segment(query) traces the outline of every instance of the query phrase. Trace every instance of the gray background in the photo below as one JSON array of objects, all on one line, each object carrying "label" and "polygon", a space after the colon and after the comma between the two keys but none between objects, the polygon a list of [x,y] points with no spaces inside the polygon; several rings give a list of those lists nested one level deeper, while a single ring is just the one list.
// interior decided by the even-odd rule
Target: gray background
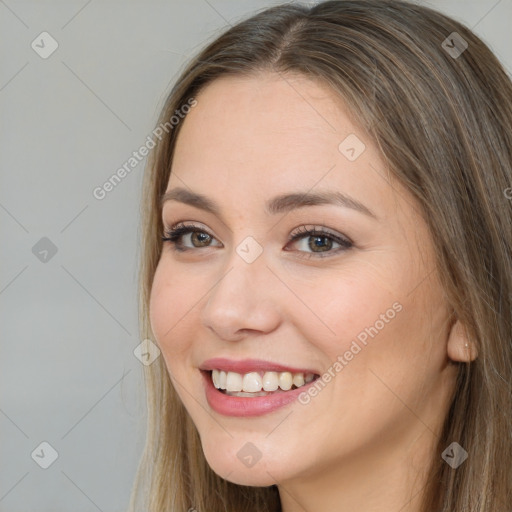
[{"label": "gray background", "polygon": [[[0,99],[1,117],[0,158],[1,165],[0,208],[0,319],[2,347],[0,365],[0,512],[126,511],[132,482],[143,444],[145,421],[143,367],[132,351],[139,345],[136,289],[139,254],[139,199],[144,160],[101,201],[92,194],[146,141],[173,80],[190,55],[222,29],[255,10],[281,2],[204,0],[176,1],[44,1],[0,0]],[[508,69],[512,69],[512,0],[447,1],[424,2],[466,23],[489,44]],[[51,56],[43,60],[30,45],[45,30],[60,45]],[[36,463],[50,460],[51,452],[38,446],[45,440],[58,452],[58,458],[45,470]]]}]

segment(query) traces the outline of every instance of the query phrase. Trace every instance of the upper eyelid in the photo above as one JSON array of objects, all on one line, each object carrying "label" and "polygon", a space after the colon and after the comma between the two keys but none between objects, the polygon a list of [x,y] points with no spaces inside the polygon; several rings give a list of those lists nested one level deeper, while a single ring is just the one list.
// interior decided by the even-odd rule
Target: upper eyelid
[{"label": "upper eyelid", "polygon": [[319,232],[324,236],[329,235],[336,238],[342,238],[352,241],[348,236],[343,234],[344,233],[339,233],[335,231],[330,228],[324,226],[314,225],[313,224],[309,225],[305,224],[307,225],[302,225],[294,229],[293,231],[298,230],[304,230],[302,231],[297,231],[293,236],[297,236],[302,234],[306,235],[310,232]]},{"label": "upper eyelid", "polygon": [[187,221],[179,221],[181,222],[176,222],[171,225],[167,225],[164,221],[163,226],[164,231],[168,232],[176,229],[185,228],[198,231],[203,231],[215,238],[218,238],[211,233],[210,229],[201,225],[197,224],[191,224]]},{"label": "upper eyelid", "polygon": [[[328,228],[328,227],[306,222],[292,230],[303,228],[306,224],[310,230],[314,230],[312,229],[323,231],[327,234],[334,237],[338,237],[354,243],[352,238],[341,232],[335,229]],[[214,236],[209,228],[204,227],[193,224],[188,224],[189,222],[201,224],[201,221],[190,221],[182,220],[184,221],[173,222],[168,228],[169,224],[165,222],[164,208],[162,208],[160,218],[165,230],[172,229],[173,226],[178,226],[184,224],[193,228],[203,229],[212,236]],[[221,224],[232,236],[233,232],[232,229],[220,219],[217,217]]]},{"label": "upper eyelid", "polygon": [[[162,227],[166,231],[171,231],[175,229],[183,228],[187,228],[193,230],[199,231],[203,231],[213,237],[218,238],[211,233],[209,228],[196,224],[190,224],[186,221],[182,221],[171,224],[173,225],[169,226],[164,222]],[[334,231],[329,228],[315,224],[304,224],[306,225],[301,225],[293,229],[292,232],[300,229],[304,230],[304,235],[308,234],[308,231],[316,231],[321,232],[326,235],[339,236],[349,238],[342,234]],[[294,234],[297,235],[302,234],[303,232],[298,231]]]}]

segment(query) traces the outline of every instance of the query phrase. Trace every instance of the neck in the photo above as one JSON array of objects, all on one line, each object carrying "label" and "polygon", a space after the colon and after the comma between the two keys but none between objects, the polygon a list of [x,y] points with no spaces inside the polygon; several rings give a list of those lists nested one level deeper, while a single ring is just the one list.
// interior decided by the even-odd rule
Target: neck
[{"label": "neck", "polygon": [[415,435],[394,444],[382,448],[382,440],[378,441],[380,447],[366,448],[364,453],[353,453],[349,458],[345,457],[342,461],[333,461],[329,467],[322,467],[291,481],[281,482],[278,486],[283,512],[298,512],[323,511],[352,512],[356,510],[362,512],[420,512],[423,493],[427,480],[428,471],[436,445],[438,437],[423,425],[422,433],[416,430]]}]

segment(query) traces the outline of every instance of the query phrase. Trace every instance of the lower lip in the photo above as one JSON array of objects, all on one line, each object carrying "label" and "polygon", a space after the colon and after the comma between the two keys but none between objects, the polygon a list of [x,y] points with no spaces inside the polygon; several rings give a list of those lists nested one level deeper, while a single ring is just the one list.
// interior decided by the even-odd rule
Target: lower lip
[{"label": "lower lip", "polygon": [[307,390],[310,386],[314,384],[315,380],[299,388],[266,396],[254,397],[236,397],[227,395],[219,391],[213,384],[211,376],[211,372],[201,371],[205,384],[205,390],[207,402],[212,409],[218,413],[226,416],[243,417],[257,416],[272,412],[296,400],[301,393]]}]

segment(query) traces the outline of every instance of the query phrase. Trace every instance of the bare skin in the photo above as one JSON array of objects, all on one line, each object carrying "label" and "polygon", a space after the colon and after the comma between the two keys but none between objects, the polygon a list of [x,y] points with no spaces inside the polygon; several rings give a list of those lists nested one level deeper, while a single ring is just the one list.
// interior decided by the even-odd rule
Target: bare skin
[{"label": "bare skin", "polygon": [[[175,200],[165,202],[161,216],[167,228],[182,221],[202,231],[202,238],[187,233],[181,239],[182,252],[166,241],[154,279],[150,306],[151,324],[176,389],[199,431],[206,460],[217,474],[237,484],[259,486],[278,485],[284,512],[313,511],[416,512],[427,472],[441,428],[449,406],[458,362],[475,357],[465,346],[463,331],[449,309],[435,270],[432,239],[410,194],[391,178],[376,148],[348,114],[342,102],[326,87],[301,76],[283,78],[271,73],[248,78],[234,77],[218,79],[200,93],[180,132],[167,191],[183,188],[206,196],[218,205],[220,216]],[[296,401],[276,411],[256,417],[229,417],[213,411],[206,400],[199,365],[211,357],[254,358],[325,372],[352,347],[354,339],[372,325],[378,332],[352,356],[318,394],[305,403]],[[375,215],[337,204],[303,206],[285,213],[269,214],[264,203],[280,194],[338,191],[360,202]],[[320,229],[353,243],[347,248],[329,237],[318,240],[307,234],[290,243],[289,238],[303,227]],[[352,133],[366,146],[357,159],[350,161],[338,146]],[[264,251],[249,264],[235,250],[250,235]],[[262,458],[253,467],[246,467],[236,455],[249,440],[258,448]]]}]

